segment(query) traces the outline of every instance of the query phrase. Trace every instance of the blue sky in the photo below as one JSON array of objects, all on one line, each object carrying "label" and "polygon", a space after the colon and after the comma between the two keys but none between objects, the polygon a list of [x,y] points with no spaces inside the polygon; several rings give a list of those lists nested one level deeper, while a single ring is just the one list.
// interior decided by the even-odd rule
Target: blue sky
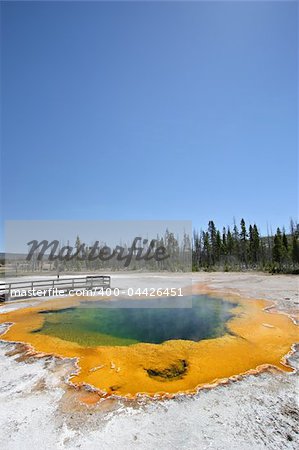
[{"label": "blue sky", "polygon": [[298,24],[297,3],[264,2],[118,3],[75,3],[13,2],[2,4],[2,129],[3,135],[2,158],[2,210],[4,219],[102,220],[109,219],[191,219],[196,227],[204,226],[212,217],[219,226],[231,223],[233,216],[257,222],[264,231],[268,222],[273,227],[288,223],[290,216],[297,216],[297,32]]}]

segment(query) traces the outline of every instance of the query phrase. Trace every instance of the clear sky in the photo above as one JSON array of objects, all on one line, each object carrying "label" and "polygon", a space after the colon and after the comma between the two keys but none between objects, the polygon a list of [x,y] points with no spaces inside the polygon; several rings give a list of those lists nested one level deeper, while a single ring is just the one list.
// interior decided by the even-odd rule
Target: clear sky
[{"label": "clear sky", "polygon": [[274,228],[278,225],[288,225],[289,216],[297,217],[297,78],[298,4],[294,2],[235,2],[147,3],[11,2],[2,4],[2,128],[3,136],[2,159],[2,207],[4,219],[75,219],[80,220],[117,219],[190,219],[196,227],[205,226],[211,217],[220,226],[231,223],[233,216],[256,222],[264,231],[268,222]]}]

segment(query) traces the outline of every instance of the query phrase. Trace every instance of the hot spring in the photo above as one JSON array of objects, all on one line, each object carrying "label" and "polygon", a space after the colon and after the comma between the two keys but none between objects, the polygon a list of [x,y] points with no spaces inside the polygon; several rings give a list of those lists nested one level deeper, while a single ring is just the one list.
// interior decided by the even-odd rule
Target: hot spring
[{"label": "hot spring", "polygon": [[83,346],[126,346],[138,343],[146,343],[159,344],[171,340],[189,340],[197,342],[203,339],[215,338],[223,335],[228,332],[226,322],[232,318],[234,304],[218,299],[200,295],[182,299],[173,297],[164,299],[130,300],[121,299],[113,301],[81,302],[78,307],[72,307],[60,310],[42,311],[45,320],[42,327],[32,332],[57,337],[64,340],[78,343]]},{"label": "hot spring", "polygon": [[70,297],[52,299],[1,314],[2,323],[9,324],[7,331],[0,336],[2,340],[25,343],[26,356],[53,355],[74,360],[74,369],[69,379],[75,386],[84,390],[86,387],[100,397],[115,395],[133,398],[141,394],[152,396],[172,396],[178,393],[193,393],[203,387],[212,387],[248,373],[256,373],[274,368],[291,372],[285,358],[298,336],[298,328],[286,315],[266,310],[272,305],[264,300],[242,298],[228,295],[220,298],[219,293],[204,295],[198,288],[197,295],[182,297],[123,299],[109,299]]}]

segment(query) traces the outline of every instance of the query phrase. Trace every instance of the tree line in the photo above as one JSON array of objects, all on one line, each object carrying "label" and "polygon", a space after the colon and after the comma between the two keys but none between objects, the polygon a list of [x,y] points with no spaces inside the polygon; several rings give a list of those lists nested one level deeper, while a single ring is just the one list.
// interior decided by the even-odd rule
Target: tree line
[{"label": "tree line", "polygon": [[[167,229],[162,235],[156,237],[157,247],[161,246],[165,248],[170,258],[158,262],[153,259],[147,261],[143,259],[138,261],[133,258],[127,270],[135,270],[187,272],[191,270],[196,271],[204,270],[209,271],[217,270],[222,271],[257,270],[267,271],[273,273],[290,273],[299,274],[299,225],[291,219],[288,231],[284,228],[278,228],[274,234],[268,232],[266,236],[261,234],[256,223],[246,224],[243,218],[238,225],[234,220],[233,226],[229,226],[218,229],[211,219],[206,229],[199,231],[193,230],[193,237],[186,234],[179,236]],[[80,257],[70,259],[66,258],[61,261],[57,259],[53,261],[39,261],[36,255],[29,261],[25,260],[26,255],[19,260],[14,258],[13,260],[6,259],[5,264],[11,265],[11,270],[17,273],[36,271],[77,272],[105,270],[105,271],[124,270],[124,260],[115,258],[104,261],[97,258],[93,260],[81,257],[79,250],[82,245],[81,239],[78,235],[73,245]],[[131,242],[126,244],[120,244],[124,249],[124,254],[130,251]],[[86,253],[92,251],[93,243],[85,248]],[[145,244],[143,252],[146,252],[149,244]],[[138,254],[137,248],[132,255]],[[71,245],[67,241],[67,246]],[[65,245],[61,244],[59,248]]]},{"label": "tree line", "polygon": [[248,226],[242,217],[239,227],[234,220],[233,226],[224,227],[220,230],[216,228],[214,221],[209,221],[208,226],[206,230],[194,231],[193,237],[192,254],[192,271],[207,270],[222,270],[226,271],[241,270],[259,270],[268,271],[274,273],[299,273],[299,225],[291,219],[290,224],[289,232],[286,232],[285,228],[277,228],[275,235],[267,233],[267,236],[261,236],[258,226],[254,223]]},{"label": "tree line", "polygon": [[[39,243],[35,240],[31,248],[30,255],[26,262],[19,263],[18,269],[25,271],[40,271],[45,270],[59,272],[79,272],[104,270],[111,271],[120,270],[177,271],[188,272],[191,270],[192,250],[192,237],[184,233],[183,236],[179,236],[167,229],[164,233],[156,236],[151,240],[135,237],[129,242],[123,243],[110,247],[107,243],[98,241],[92,242],[88,245],[82,242],[80,237],[78,236],[73,244],[68,241],[66,244],[55,241],[49,244],[49,241],[43,241]],[[55,243],[55,252],[53,258],[49,258],[50,250],[47,248]],[[166,257],[160,258],[154,257],[159,248]],[[47,246],[42,252],[42,258],[39,254],[42,247],[39,246],[45,242]],[[100,257],[102,249],[105,249],[105,257]],[[69,256],[69,249],[71,249],[70,254],[75,256]],[[135,246],[133,242],[138,239]],[[147,258],[143,257],[147,254]]]}]

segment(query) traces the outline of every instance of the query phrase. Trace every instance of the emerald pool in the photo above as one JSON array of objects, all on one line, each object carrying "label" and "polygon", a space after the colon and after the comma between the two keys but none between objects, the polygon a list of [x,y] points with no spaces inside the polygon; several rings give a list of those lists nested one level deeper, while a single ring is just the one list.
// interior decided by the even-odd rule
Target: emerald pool
[{"label": "emerald pool", "polygon": [[[226,325],[228,320],[233,317],[233,310],[236,305],[224,300],[203,295],[184,297],[184,303],[180,297],[171,297],[155,299],[135,300],[127,300],[123,299],[103,301],[81,302],[79,306],[59,310],[41,311],[45,319],[42,327],[32,332],[57,337],[67,341],[75,342],[83,346],[126,346],[138,343],[150,343],[159,344],[169,340],[186,340],[197,341],[221,336],[228,332]],[[191,307],[179,307],[185,304],[187,299]]]}]

